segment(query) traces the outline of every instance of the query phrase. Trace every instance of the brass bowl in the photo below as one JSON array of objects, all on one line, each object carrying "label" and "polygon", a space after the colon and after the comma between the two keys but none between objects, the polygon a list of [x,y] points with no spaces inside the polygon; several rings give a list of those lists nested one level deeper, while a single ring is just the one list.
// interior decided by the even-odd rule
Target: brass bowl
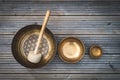
[{"label": "brass bowl", "polygon": [[92,47],[91,45],[90,52],[90,56],[93,58],[100,58],[102,55],[102,51],[101,47],[97,45],[93,45]]},{"label": "brass bowl", "polygon": [[85,49],[84,45],[82,41],[76,38],[72,37],[68,37],[68,38],[63,39],[60,43],[58,47],[59,57],[64,61],[68,63],[76,63],[82,59],[84,55]]},{"label": "brass bowl", "polygon": [[[25,27],[24,27],[17,32],[13,39],[12,44],[12,49],[13,55],[18,62],[22,65],[29,68],[35,68],[44,66],[49,62],[52,60],[55,55],[56,51],[56,41],[54,37],[54,36],[50,30],[46,28],[44,33],[43,36],[42,41],[44,41],[39,45],[39,54],[41,49],[42,51],[43,50],[42,52],[44,55],[42,57],[41,61],[38,63],[32,63],[27,60],[27,56],[30,50],[32,49],[35,50],[32,48],[35,48],[35,44],[34,44],[37,39],[39,32],[40,28],[41,30],[41,25],[29,25]],[[45,43],[42,45],[41,44],[43,43]],[[43,46],[44,45],[44,49],[43,49]],[[41,46],[42,46],[42,49],[41,47],[40,47]]]}]

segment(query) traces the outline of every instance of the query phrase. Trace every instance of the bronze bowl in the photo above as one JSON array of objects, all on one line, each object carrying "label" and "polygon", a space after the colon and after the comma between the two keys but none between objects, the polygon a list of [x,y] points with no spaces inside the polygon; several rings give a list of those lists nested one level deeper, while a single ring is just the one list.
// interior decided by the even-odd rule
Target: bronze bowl
[{"label": "bronze bowl", "polygon": [[68,63],[76,63],[82,59],[84,55],[85,51],[85,49],[84,45],[82,41],[74,37],[69,37],[64,39],[63,39],[60,43],[58,47],[59,57],[64,61]]},{"label": "bronze bowl", "polygon": [[40,52],[39,50],[39,54],[42,49],[43,51],[42,50],[43,55],[41,61],[38,63],[32,63],[27,60],[27,56],[30,50],[36,47],[35,46],[34,44],[38,37],[39,31],[41,29],[41,25],[29,25],[27,26],[26,26],[19,30],[14,37],[12,43],[12,51],[13,55],[18,62],[22,65],[29,68],[35,68],[44,66],[49,62],[52,60],[55,55],[56,51],[56,41],[54,36],[50,30],[46,28],[44,33],[43,36],[42,43],[46,43],[42,45],[43,46],[39,48]]},{"label": "bronze bowl", "polygon": [[90,52],[90,56],[93,58],[100,58],[102,55],[102,48],[101,47],[97,45],[93,45],[92,47],[91,45]]}]

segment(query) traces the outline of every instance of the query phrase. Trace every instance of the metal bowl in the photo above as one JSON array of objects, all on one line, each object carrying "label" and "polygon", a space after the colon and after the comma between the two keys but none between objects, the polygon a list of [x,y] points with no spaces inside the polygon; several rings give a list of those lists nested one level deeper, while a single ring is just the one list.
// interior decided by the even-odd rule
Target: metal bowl
[{"label": "metal bowl", "polygon": [[93,58],[100,58],[102,55],[102,51],[101,47],[97,45],[93,45],[92,47],[91,45],[90,52],[90,56]]},{"label": "metal bowl", "polygon": [[29,68],[34,68],[41,67],[45,65],[55,56],[56,50],[56,41],[53,34],[52,34],[50,30],[46,28],[44,33],[43,36],[41,44],[39,46],[39,53],[43,55],[41,61],[38,63],[32,63],[27,60],[27,56],[30,50],[34,50],[36,45],[35,42],[37,42],[38,35],[41,28],[41,25],[29,25],[19,30],[14,37],[12,43],[12,49],[13,55],[18,62],[22,65]]},{"label": "metal bowl", "polygon": [[72,37],[68,37],[68,38],[63,39],[60,43],[58,47],[59,57],[64,61],[68,63],[75,63],[79,61],[83,58],[85,50],[85,49],[84,45],[82,41],[76,38]]}]

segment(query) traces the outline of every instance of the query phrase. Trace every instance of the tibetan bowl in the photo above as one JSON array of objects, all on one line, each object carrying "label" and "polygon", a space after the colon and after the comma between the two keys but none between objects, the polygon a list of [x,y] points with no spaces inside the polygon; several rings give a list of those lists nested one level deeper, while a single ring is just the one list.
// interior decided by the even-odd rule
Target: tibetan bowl
[{"label": "tibetan bowl", "polygon": [[59,56],[64,62],[71,63],[76,63],[82,59],[84,55],[85,51],[85,49],[84,45],[82,41],[74,37],[68,37],[64,39],[60,42],[60,43],[58,47]]}]

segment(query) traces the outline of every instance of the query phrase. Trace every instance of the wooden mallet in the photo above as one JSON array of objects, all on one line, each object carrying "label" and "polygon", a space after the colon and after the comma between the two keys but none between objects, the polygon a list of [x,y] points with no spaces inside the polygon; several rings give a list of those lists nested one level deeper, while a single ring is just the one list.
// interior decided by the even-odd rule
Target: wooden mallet
[{"label": "wooden mallet", "polygon": [[42,25],[42,27],[40,31],[36,45],[35,50],[33,51],[29,51],[29,53],[27,57],[28,61],[32,62],[33,63],[39,63],[41,59],[42,55],[41,52],[39,55],[38,53],[38,49],[40,44],[42,40],[43,34],[48,21],[50,14],[50,10],[47,10],[46,15],[44,21]]}]

